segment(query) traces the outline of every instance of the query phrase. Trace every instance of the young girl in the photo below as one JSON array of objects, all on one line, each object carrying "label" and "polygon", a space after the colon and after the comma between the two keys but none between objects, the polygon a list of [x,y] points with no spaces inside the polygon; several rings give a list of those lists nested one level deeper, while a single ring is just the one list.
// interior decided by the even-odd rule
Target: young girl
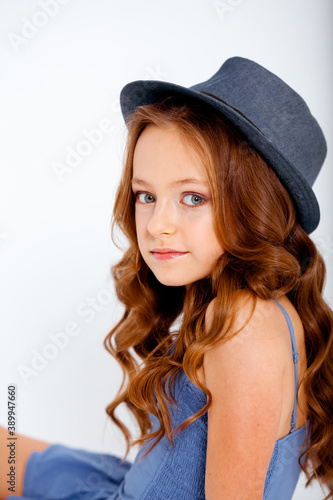
[{"label": "young girl", "polygon": [[307,473],[308,483],[318,479],[326,488],[326,498],[333,498],[333,397],[332,312],[322,297],[326,268],[309,235],[319,224],[319,206],[311,187],[327,154],[323,133],[301,97],[272,73],[250,60],[237,57],[227,60],[212,78],[189,89],[165,82],[139,81],[126,85],[121,94],[122,109],[129,131],[124,170],[116,198],[113,224],[127,236],[128,249],[113,271],[118,298],[126,308],[123,316],[104,341],[106,347],[124,369],[124,381],[116,399],[107,407],[107,412],[124,433],[129,449],[133,442],[130,433],[117,416],[117,407],[124,402],[139,423],[141,449],[133,465],[110,455],[103,455],[19,437],[20,474],[16,491],[26,499],[213,500],[288,500],[292,497],[301,469]]}]

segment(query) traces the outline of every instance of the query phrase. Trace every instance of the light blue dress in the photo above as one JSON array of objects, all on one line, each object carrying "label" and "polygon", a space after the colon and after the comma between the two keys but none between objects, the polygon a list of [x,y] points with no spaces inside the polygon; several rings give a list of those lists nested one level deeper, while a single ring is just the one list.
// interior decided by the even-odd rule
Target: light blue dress
[{"label": "light blue dress", "polygon": [[[115,456],[72,449],[61,445],[51,445],[43,452],[33,452],[28,459],[24,480],[23,497],[11,496],[8,500],[20,499],[29,500],[193,500],[205,500],[205,475],[207,432],[207,411],[204,415],[191,424],[174,439],[174,451],[165,436],[142,461],[140,459],[149,443],[142,448],[133,463],[123,462]],[[306,431],[305,425],[295,431],[297,402],[296,388],[290,433],[285,437],[276,441],[266,476],[263,500],[291,500],[300,472],[298,461]],[[170,409],[172,421],[175,427],[201,408],[206,402],[206,395],[188,379],[183,371],[176,381],[174,392],[178,405]],[[283,313],[287,321],[291,337],[295,374],[295,389],[298,385],[298,356],[292,323],[284,308],[275,301]],[[158,426],[158,420],[152,416],[154,431]]]}]

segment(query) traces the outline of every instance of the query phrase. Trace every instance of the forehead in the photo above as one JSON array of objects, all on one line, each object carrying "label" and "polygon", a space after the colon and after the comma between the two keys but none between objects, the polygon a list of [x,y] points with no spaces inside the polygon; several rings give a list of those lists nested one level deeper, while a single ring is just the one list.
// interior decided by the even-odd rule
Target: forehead
[{"label": "forehead", "polygon": [[133,177],[138,178],[144,177],[148,180],[162,174],[171,178],[178,178],[191,177],[206,180],[206,173],[198,153],[191,144],[176,126],[172,125],[163,127],[159,127],[154,125],[149,125],[142,132],[138,140],[134,151],[133,162]]}]

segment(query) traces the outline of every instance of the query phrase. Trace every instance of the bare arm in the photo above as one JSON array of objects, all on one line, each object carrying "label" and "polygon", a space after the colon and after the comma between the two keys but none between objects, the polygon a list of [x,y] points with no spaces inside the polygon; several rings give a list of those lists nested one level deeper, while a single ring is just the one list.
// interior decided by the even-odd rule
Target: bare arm
[{"label": "bare arm", "polygon": [[216,347],[205,353],[204,366],[206,384],[212,395],[212,404],[208,412],[208,435],[205,490],[207,500],[227,499],[232,500],[262,500],[266,474],[277,436],[282,404],[282,390],[281,383],[284,365],[282,354],[279,347],[280,341],[279,333],[274,331],[274,317],[269,317],[267,322],[264,314],[259,319],[256,311],[247,329],[224,344]]},{"label": "bare arm", "polygon": [[[15,434],[16,440],[11,440],[6,428],[0,426],[0,500],[2,500],[8,496],[13,494],[22,495],[23,491],[23,481],[25,468],[28,457],[34,451],[41,451],[48,447],[49,443],[43,441],[37,440],[19,434]],[[7,490],[10,485],[7,481],[10,478],[6,475],[11,472],[10,467],[15,465],[15,491]],[[11,445],[13,450],[15,449],[15,464],[10,464],[8,460],[10,455]]]}]

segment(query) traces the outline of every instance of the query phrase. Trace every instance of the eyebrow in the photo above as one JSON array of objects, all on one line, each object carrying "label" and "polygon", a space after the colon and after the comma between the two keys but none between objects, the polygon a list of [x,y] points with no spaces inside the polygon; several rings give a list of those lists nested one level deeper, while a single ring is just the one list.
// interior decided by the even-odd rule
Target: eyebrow
[{"label": "eyebrow", "polygon": [[[187,184],[203,184],[207,186],[208,186],[208,182],[194,178],[184,178],[186,179],[181,179],[170,183],[170,186],[173,187],[180,185]],[[148,182],[142,179],[141,179],[134,177],[132,180],[132,184],[134,183],[139,185],[143,185],[148,187],[152,187],[152,185]]]}]

